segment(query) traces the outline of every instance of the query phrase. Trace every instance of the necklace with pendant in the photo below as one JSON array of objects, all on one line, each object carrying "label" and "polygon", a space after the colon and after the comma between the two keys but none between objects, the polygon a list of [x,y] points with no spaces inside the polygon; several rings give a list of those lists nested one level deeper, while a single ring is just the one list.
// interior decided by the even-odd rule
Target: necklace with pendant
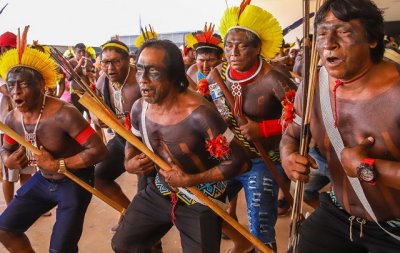
[{"label": "necklace with pendant", "polygon": [[[38,147],[37,142],[37,138],[36,134],[37,128],[41,118],[42,114],[44,110],[46,98],[46,94],[44,97],[42,106],[40,110],[40,113],[36,122],[34,129],[32,133],[27,132],[26,128],[25,127],[23,116],[23,114],[21,114],[21,121],[24,133],[25,140],[31,143],[33,146]],[[26,155],[28,159],[28,166],[37,166],[37,162],[34,157],[31,151],[27,149],[26,150]]]},{"label": "necklace with pendant", "polygon": [[120,86],[118,82],[112,83],[112,87],[114,92],[113,98],[114,96],[114,105],[116,113],[117,118],[119,118],[120,119],[125,117],[125,113],[123,107],[123,103],[122,90],[126,83],[130,73],[130,66],[129,66],[127,74],[124,81],[122,85]]}]

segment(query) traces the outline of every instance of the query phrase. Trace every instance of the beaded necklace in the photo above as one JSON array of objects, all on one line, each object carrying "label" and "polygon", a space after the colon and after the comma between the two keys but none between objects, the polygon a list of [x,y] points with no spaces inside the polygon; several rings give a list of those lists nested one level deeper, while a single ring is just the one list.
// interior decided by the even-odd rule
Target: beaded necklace
[{"label": "beaded necklace", "polygon": [[[36,122],[34,129],[32,133],[28,133],[25,127],[23,115],[21,112],[21,121],[24,133],[25,140],[31,143],[33,146],[38,147],[37,142],[37,138],[36,134],[37,128],[43,113],[45,105],[46,99],[46,94],[44,97],[42,106],[40,110],[40,113]],[[26,148],[26,153],[28,160],[28,166],[37,166],[37,162],[34,157],[31,151],[27,149]]]},{"label": "beaded necklace", "polygon": [[232,83],[231,87],[232,91],[232,96],[233,94],[235,102],[234,105],[234,114],[239,117],[242,115],[242,85],[248,84],[250,82],[259,74],[262,68],[263,64],[262,65],[263,62],[261,57],[259,57],[258,67],[255,71],[254,73],[247,77],[239,80],[233,80],[230,76],[230,74],[231,70],[229,65],[228,68],[226,72],[226,80],[227,80]]},{"label": "beaded necklace", "polygon": [[123,107],[123,103],[122,90],[126,83],[129,76],[131,67],[129,65],[127,74],[123,83],[120,87],[116,87],[118,86],[116,85],[120,83],[112,83],[112,87],[114,92],[113,98],[114,96],[114,105],[117,117],[118,118],[120,119],[125,117],[125,113]]}]

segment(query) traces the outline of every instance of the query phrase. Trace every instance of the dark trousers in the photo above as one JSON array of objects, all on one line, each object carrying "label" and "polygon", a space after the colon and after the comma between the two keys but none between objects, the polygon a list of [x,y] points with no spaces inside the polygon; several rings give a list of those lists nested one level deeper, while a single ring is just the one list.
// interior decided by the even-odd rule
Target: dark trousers
[{"label": "dark trousers", "polygon": [[[171,220],[171,204],[168,197],[162,196],[153,183],[149,183],[145,189],[137,193],[127,210],[125,215],[116,233],[112,239],[112,247],[115,252],[120,253],[136,253],[149,252],[150,248],[164,236],[169,231],[173,224]],[[178,202],[175,211],[176,218],[175,222],[176,226],[180,233],[181,241],[183,252],[190,253],[220,253],[221,224],[221,220],[211,209],[206,206],[199,204],[189,206],[183,203]]]},{"label": "dark trousers", "polygon": [[[74,253],[78,252],[78,242],[82,233],[84,219],[86,211],[91,199],[92,195],[83,188],[69,179],[55,180],[50,180],[43,177],[40,172],[36,172],[33,177],[18,190],[15,197],[9,205],[0,216],[0,229],[16,233],[23,233],[43,214],[56,206],[56,222],[53,228],[50,243],[50,247],[49,252],[54,253],[58,252],[67,253]],[[87,183],[93,186],[93,169],[82,169],[75,174]]]},{"label": "dark trousers", "polygon": [[[328,194],[322,193],[320,196],[321,206],[314,211],[301,225],[300,230],[299,252],[304,253],[369,253],[400,253],[400,242],[389,235],[384,231],[373,221],[368,221],[363,226],[361,238],[361,224],[354,218],[351,230],[353,241],[350,240],[350,215],[333,204],[331,199]],[[393,227],[382,221],[381,225],[387,230],[396,235],[400,235],[400,227]]]}]

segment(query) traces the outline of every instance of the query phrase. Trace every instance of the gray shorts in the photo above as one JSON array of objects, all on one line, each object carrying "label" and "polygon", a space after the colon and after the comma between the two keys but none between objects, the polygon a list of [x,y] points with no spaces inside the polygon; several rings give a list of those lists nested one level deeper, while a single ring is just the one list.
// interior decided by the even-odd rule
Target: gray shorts
[{"label": "gray shorts", "polygon": [[19,180],[20,176],[20,174],[32,174],[36,172],[37,171],[36,166],[29,166],[23,169],[9,169],[4,166],[1,161],[0,162],[2,169],[3,181],[13,182],[17,182]]}]

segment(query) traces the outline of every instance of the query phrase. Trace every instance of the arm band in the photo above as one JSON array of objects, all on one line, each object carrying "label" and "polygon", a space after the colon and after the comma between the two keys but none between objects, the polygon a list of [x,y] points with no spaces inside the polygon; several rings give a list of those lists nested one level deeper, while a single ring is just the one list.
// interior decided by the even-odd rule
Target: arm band
[{"label": "arm band", "polygon": [[90,125],[86,125],[88,126],[80,132],[75,138],[76,141],[81,145],[83,145],[95,132],[91,126]]},{"label": "arm band", "polygon": [[259,132],[262,137],[267,138],[271,136],[276,135],[282,134],[282,126],[279,119],[275,119],[277,120],[268,120],[258,123],[259,128]]},{"label": "arm band", "polygon": [[10,137],[6,134],[4,134],[4,141],[11,145],[14,145],[18,143],[14,140],[14,139]]}]

